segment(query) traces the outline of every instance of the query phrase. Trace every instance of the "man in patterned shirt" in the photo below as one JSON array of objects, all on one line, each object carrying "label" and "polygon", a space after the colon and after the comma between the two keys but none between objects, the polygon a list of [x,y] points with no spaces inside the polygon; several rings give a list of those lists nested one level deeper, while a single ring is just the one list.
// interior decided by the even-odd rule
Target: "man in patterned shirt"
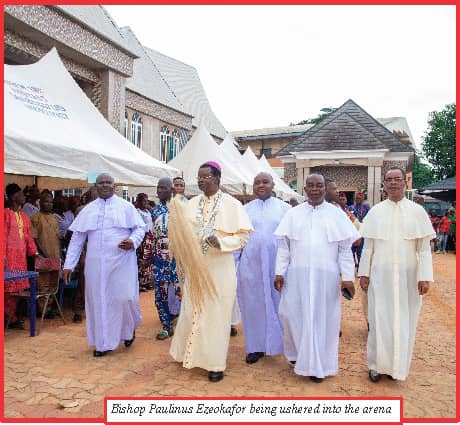
[{"label": "man in patterned shirt", "polygon": [[172,191],[172,180],[169,178],[163,178],[159,180],[157,187],[157,195],[160,201],[156,207],[152,212],[153,226],[153,267],[154,265],[153,277],[155,293],[155,303],[159,316],[163,328],[157,333],[156,339],[163,340],[173,335],[173,328],[168,301],[168,290],[170,285],[174,285],[176,294],[179,296],[178,276],[177,277],[175,260],[170,258],[169,250],[168,229],[168,215],[169,211],[168,204],[171,199]]}]

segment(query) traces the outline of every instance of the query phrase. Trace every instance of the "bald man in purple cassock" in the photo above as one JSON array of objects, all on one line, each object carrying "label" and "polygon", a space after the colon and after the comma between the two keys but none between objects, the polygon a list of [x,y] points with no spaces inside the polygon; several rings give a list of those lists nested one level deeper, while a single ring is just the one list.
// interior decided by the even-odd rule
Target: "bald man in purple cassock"
[{"label": "bald man in purple cassock", "polygon": [[274,232],[286,211],[290,209],[290,205],[271,196],[274,185],[272,176],[267,173],[260,173],[255,177],[253,186],[256,199],[245,205],[245,209],[249,216],[255,230],[251,235],[248,243],[243,250],[235,255],[238,267],[238,284],[237,288],[238,300],[241,311],[243,331],[247,356],[245,361],[250,364],[256,362],[265,355],[277,355],[283,353],[283,345],[282,330],[278,314],[280,295],[273,286],[278,242]]}]

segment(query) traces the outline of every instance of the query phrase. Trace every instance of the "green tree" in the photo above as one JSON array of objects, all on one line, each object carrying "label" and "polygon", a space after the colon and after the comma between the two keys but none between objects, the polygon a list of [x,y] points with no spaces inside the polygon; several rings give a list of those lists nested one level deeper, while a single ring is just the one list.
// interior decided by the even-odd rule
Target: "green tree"
[{"label": "green tree", "polygon": [[414,156],[413,177],[413,188],[419,189],[433,182],[434,178],[433,172],[430,166],[422,161],[422,156],[420,152],[416,152]]},{"label": "green tree", "polygon": [[325,107],[320,110],[321,113],[316,117],[303,120],[297,123],[290,123],[290,126],[296,125],[315,124],[316,124],[324,119],[329,115],[337,110],[337,108],[331,107]]},{"label": "green tree", "polygon": [[429,114],[428,128],[423,136],[422,149],[424,155],[433,168],[433,174],[436,179],[442,179],[456,175],[456,103],[445,105],[445,108],[441,111],[434,111]]}]

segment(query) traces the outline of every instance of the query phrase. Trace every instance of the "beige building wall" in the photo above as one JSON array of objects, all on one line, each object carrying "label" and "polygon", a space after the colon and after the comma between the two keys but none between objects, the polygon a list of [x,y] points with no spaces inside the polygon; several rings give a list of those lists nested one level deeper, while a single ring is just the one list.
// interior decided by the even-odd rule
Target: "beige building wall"
[{"label": "beige building wall", "polygon": [[143,115],[143,131],[142,144],[141,146],[142,150],[151,156],[158,159],[158,155],[155,155],[155,151],[154,147],[155,141],[155,125],[159,121],[147,115]]},{"label": "beige building wall", "polygon": [[277,138],[266,139],[250,140],[251,141],[244,140],[238,141],[241,150],[246,150],[248,146],[250,146],[255,155],[259,157],[261,152],[262,148],[266,149],[271,148],[272,150],[272,155],[276,155],[278,151],[289,143],[295,138],[291,137],[279,137]]}]

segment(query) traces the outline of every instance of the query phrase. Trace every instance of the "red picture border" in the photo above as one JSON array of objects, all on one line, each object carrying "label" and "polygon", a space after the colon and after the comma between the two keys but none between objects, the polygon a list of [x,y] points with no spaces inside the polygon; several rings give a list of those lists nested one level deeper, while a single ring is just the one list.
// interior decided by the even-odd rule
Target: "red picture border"
[{"label": "red picture border", "polygon": [[[248,1],[228,0],[224,1],[208,0],[188,0],[177,1],[159,0],[155,1],[135,1],[129,5],[214,5],[339,5],[456,5],[456,0],[442,0],[438,1],[428,0],[420,0],[416,1],[406,0],[367,1],[363,0],[339,0],[331,1],[297,0],[288,0],[284,2],[277,0],[254,0]],[[156,400],[160,399],[179,400],[192,400],[196,399],[203,400],[238,400],[242,399],[259,400],[307,400],[352,400],[361,399],[370,400],[401,399],[401,420],[405,423],[456,423],[460,421],[460,416],[458,412],[458,392],[459,384],[456,380],[456,418],[403,418],[403,398],[399,397],[304,397],[272,397],[268,398],[246,397],[159,397],[152,398],[140,397],[119,397],[128,400]],[[105,397],[104,402],[104,419],[88,418],[4,418],[4,391],[2,391],[0,397],[0,421],[7,423],[85,423],[89,422],[96,423],[104,423],[106,419],[107,400],[117,399],[114,397]],[[103,5],[126,5],[126,1],[115,0],[99,2],[78,0],[54,2],[42,0],[34,0],[26,3],[28,5],[48,5],[52,4],[75,5],[88,5],[92,4]],[[4,331],[2,327],[1,334],[1,349],[2,349],[0,366],[2,390],[4,390]],[[0,20],[2,37],[2,46],[1,55],[4,60],[4,16],[2,12]],[[24,2],[14,1],[1,1],[2,6],[16,4],[24,4]],[[4,158],[4,149],[3,144],[0,150],[0,158],[2,165]],[[4,183],[4,169],[0,174],[2,186]],[[1,119],[1,133],[4,134],[4,121]],[[459,306],[460,295],[457,290],[456,301]],[[4,300],[1,296],[0,306],[3,312]],[[456,11],[457,23],[459,16],[459,7]],[[457,314],[457,330],[460,322],[459,316]],[[2,80],[4,76],[4,68],[1,69]],[[1,229],[3,235],[3,220],[1,220]],[[459,345],[457,344],[456,348],[458,359]],[[1,90],[2,98],[4,94],[4,85]],[[460,132],[457,128],[457,139],[459,138]],[[457,363],[456,369],[458,377],[459,368]],[[459,273],[457,268],[456,276],[458,281]],[[3,216],[3,203],[0,208]],[[172,422],[168,425],[180,424]],[[326,425],[333,423],[321,422]],[[457,56],[457,70],[458,68],[458,54]],[[3,270],[1,277],[3,283]],[[2,112],[4,107],[2,102]],[[271,423],[275,425],[279,423]]]}]

